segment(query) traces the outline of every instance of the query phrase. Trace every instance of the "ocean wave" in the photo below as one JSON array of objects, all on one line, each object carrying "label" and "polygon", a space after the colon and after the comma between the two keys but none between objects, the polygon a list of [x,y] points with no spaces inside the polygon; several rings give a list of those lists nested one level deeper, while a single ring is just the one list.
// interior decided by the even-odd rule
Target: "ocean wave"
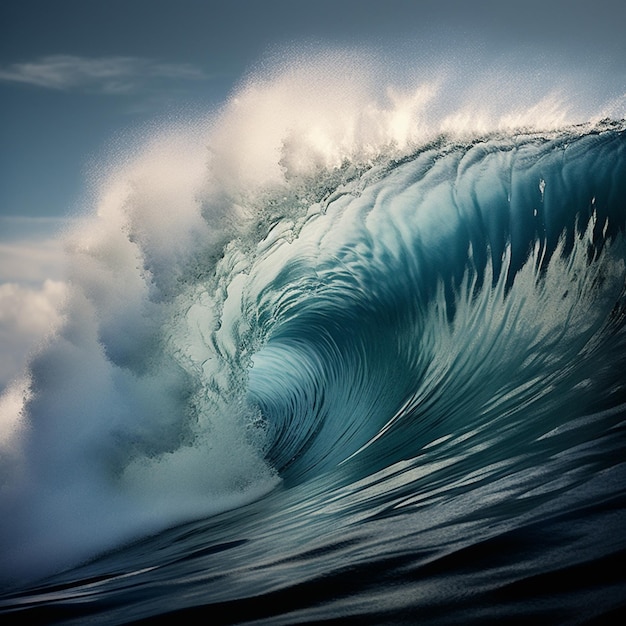
[{"label": "ocean wave", "polygon": [[[480,519],[513,520],[617,470],[623,458],[626,274],[625,221],[626,125],[606,120],[546,129],[499,126],[489,132],[451,130],[450,116],[433,131],[418,123],[434,91],[425,85],[390,108],[363,105],[363,94],[356,88],[321,111],[290,105],[288,120],[280,104],[294,91],[293,78],[278,77],[268,90],[248,84],[220,116],[158,134],[141,153],[108,172],[97,195],[98,210],[68,238],[70,265],[63,326],[33,357],[21,391],[14,385],[4,399],[8,427],[2,443],[2,577],[8,581],[34,579],[183,522],[217,515],[261,498],[297,498],[279,528],[298,527],[298,510],[322,512],[334,500],[336,519],[385,519],[421,509],[436,518],[433,507],[460,501],[479,491],[490,506]],[[591,503],[621,493],[592,488]],[[247,134],[262,114],[268,123],[256,134]],[[207,156],[204,137],[213,143]]]}]

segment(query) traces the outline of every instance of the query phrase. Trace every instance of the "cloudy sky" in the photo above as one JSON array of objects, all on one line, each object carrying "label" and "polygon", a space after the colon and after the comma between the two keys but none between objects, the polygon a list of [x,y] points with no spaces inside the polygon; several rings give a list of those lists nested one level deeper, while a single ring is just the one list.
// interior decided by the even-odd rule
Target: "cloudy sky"
[{"label": "cloudy sky", "polygon": [[488,72],[492,64],[524,67],[527,73],[536,74],[548,90],[556,75],[569,72],[578,81],[572,90],[591,100],[597,90],[617,99],[626,95],[626,2],[620,0],[388,0],[44,0],[3,0],[0,4],[0,352],[0,391],[35,339],[55,316],[54,304],[63,295],[60,281],[63,273],[59,241],[50,235],[69,217],[82,209],[89,169],[118,137],[132,137],[135,130],[155,121],[218,107],[247,74],[269,57],[307,46],[361,47],[410,67],[447,59],[465,60],[474,76]]}]

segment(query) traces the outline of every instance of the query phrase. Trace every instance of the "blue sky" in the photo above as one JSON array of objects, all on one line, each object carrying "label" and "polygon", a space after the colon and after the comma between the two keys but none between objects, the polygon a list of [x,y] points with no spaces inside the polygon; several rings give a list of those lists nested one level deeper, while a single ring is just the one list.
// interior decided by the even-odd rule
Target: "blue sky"
[{"label": "blue sky", "polygon": [[103,2],[84,0],[4,0],[0,12],[0,216],[57,217],[73,212],[79,204],[88,164],[101,153],[112,139],[154,119],[183,111],[218,106],[241,78],[266,55],[288,46],[305,44],[365,46],[391,54],[413,56],[463,55],[470,47],[483,59],[510,54],[515,58],[535,53],[578,67],[588,67],[592,75],[612,81],[616,92],[626,92],[625,72],[626,48],[623,26],[626,21],[626,3],[618,0],[577,1],[529,0],[522,2],[427,0],[346,0],[288,1],[110,0]]}]

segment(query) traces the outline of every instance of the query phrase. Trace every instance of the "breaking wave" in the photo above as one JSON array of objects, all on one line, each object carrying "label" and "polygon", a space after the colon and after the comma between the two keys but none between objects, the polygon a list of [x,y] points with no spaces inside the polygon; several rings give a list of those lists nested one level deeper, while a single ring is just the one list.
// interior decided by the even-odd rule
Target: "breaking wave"
[{"label": "breaking wave", "polygon": [[[0,506],[1,576],[12,586],[49,575],[169,527],[229,511],[228,524],[236,544],[247,503],[283,501],[283,518],[258,516],[276,545],[314,532],[316,515],[337,527],[365,533],[381,519],[405,518],[426,534],[460,516],[477,537],[521,527],[525,523],[623,498],[626,347],[625,305],[626,125],[604,118],[572,124],[551,95],[534,105],[483,116],[467,115],[474,107],[443,107],[436,83],[378,93],[371,79],[352,80],[315,62],[305,69],[289,67],[244,84],[220,113],[151,132],[138,151],[116,155],[94,183],[95,210],[67,238],[69,266],[62,323],[32,359],[27,375],[4,394]],[[369,538],[354,564],[399,550],[401,531],[391,523],[375,549]],[[624,535],[610,535],[611,523],[583,553],[591,560],[623,551]],[[432,551],[451,547],[450,537],[427,544]],[[263,592],[263,584],[247,581],[245,596]],[[262,559],[251,547],[245,560],[262,568]],[[312,556],[315,566],[332,572],[336,566]],[[351,57],[340,65],[356,71]]]}]

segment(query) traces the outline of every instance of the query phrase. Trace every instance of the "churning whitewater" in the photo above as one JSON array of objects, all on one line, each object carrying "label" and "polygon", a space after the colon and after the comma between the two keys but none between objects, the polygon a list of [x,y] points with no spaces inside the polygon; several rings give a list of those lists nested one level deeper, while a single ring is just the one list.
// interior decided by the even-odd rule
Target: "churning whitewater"
[{"label": "churning whitewater", "polygon": [[[6,590],[0,601],[3,618],[38,622],[122,624],[159,615],[212,616],[213,623],[298,623],[338,619],[363,623],[486,623],[509,618],[579,623],[624,611],[626,384],[626,123],[617,117],[568,115],[553,95],[498,111],[474,102],[442,103],[438,84],[379,91],[371,78],[352,79],[314,63],[271,72],[244,83],[220,113],[150,131],[140,147],[115,157],[94,176],[93,210],[66,238],[68,266],[62,320],[32,358],[28,370],[1,397],[0,577]],[[357,74],[358,58],[341,60]]]}]

